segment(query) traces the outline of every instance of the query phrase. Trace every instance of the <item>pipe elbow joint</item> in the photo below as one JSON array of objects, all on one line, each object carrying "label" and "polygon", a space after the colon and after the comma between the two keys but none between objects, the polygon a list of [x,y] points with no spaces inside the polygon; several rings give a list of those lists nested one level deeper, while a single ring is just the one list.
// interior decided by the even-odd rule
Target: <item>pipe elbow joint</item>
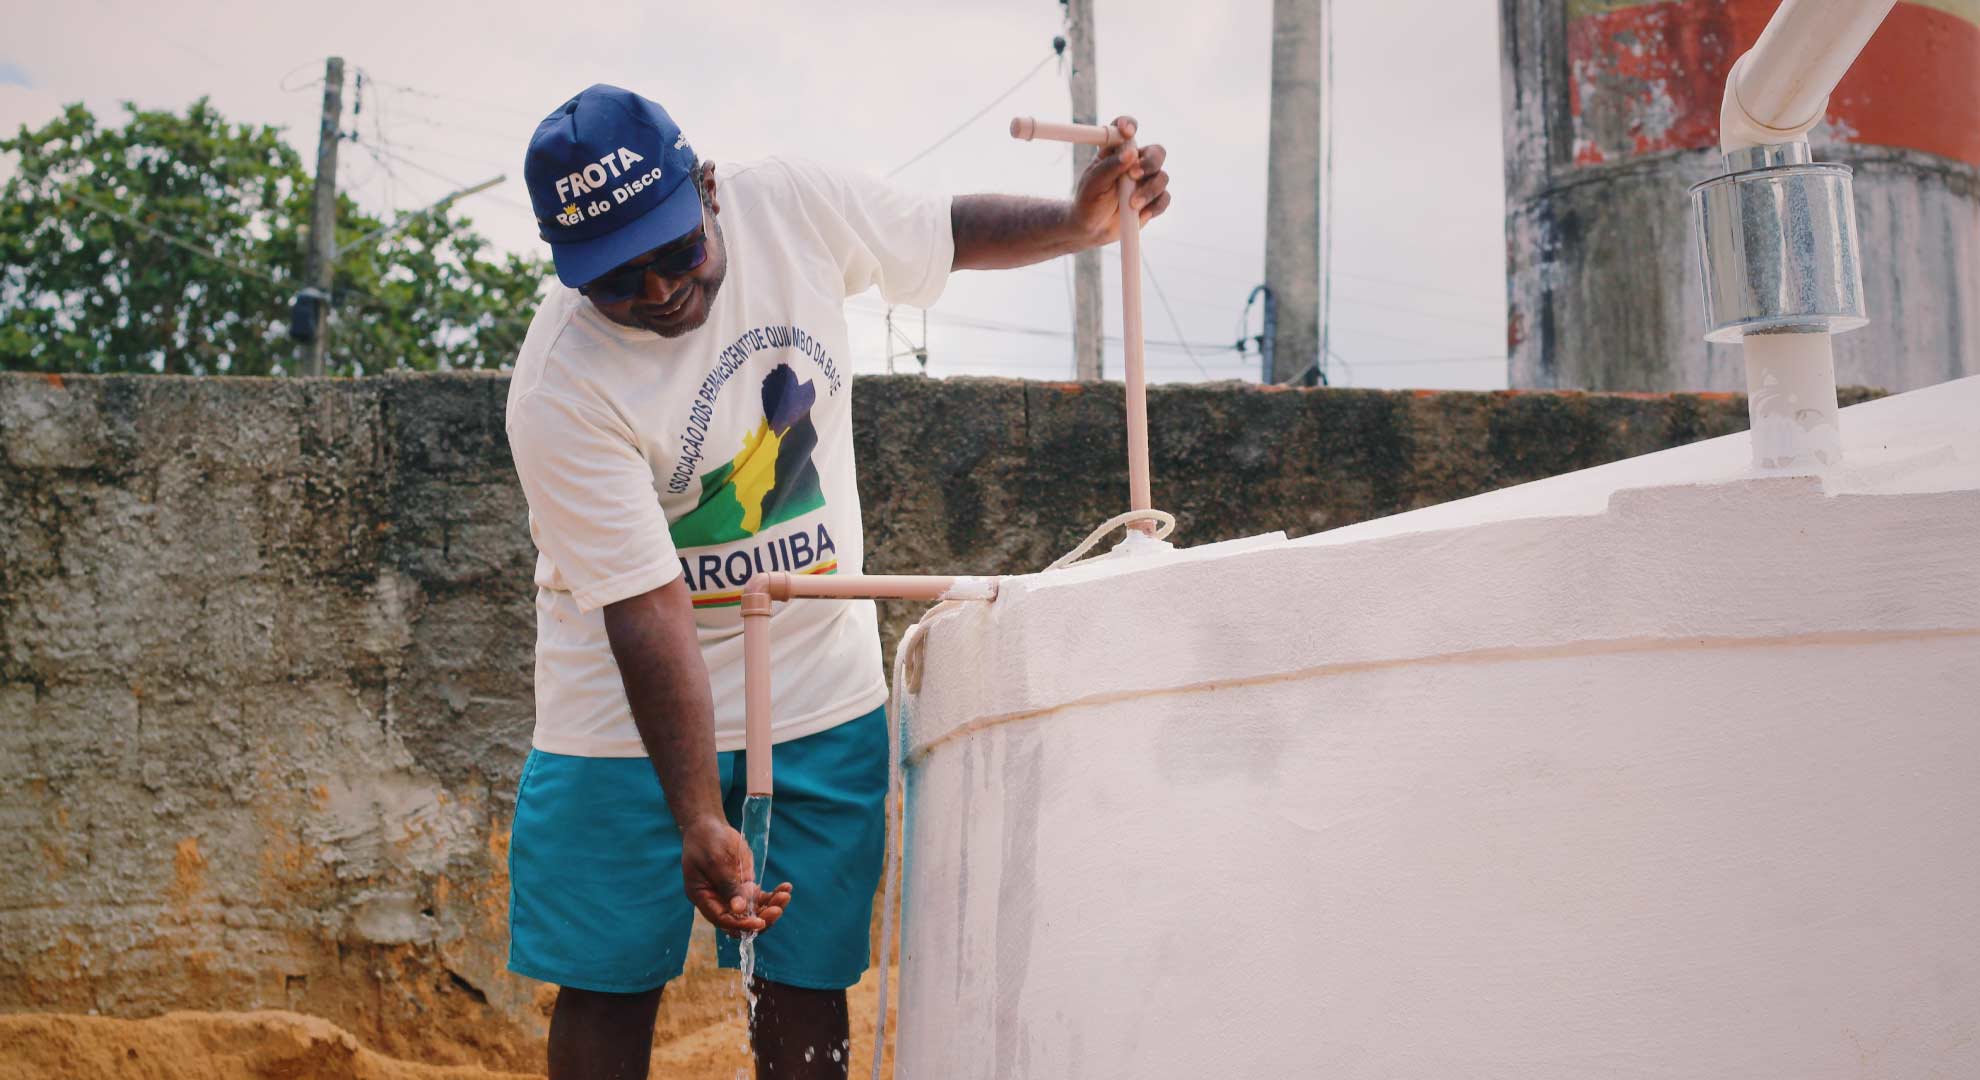
[{"label": "pipe elbow joint", "polygon": [[789,575],[781,572],[755,574],[746,583],[740,598],[742,616],[767,616],[771,614],[773,600],[790,600],[791,594]]},{"label": "pipe elbow joint", "polygon": [[1775,127],[1754,116],[1740,99],[1739,88],[1742,77],[1754,55],[1750,49],[1737,59],[1728,74],[1722,97],[1720,120],[1720,152],[1725,155],[1741,149],[1807,141],[1808,134],[1826,114],[1828,96],[1824,97],[1806,118],[1787,127]]}]

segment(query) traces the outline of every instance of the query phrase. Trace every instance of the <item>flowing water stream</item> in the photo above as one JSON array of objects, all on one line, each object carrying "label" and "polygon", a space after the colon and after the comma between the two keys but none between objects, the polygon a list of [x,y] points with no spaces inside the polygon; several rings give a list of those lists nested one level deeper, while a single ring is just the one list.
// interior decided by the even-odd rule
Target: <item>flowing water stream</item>
[{"label": "flowing water stream", "polygon": [[[751,794],[745,799],[741,830],[751,854],[754,873],[759,887],[767,883],[767,864],[772,796]],[[754,987],[755,953],[755,933],[747,933],[741,936],[739,947],[741,983],[748,1009],[748,1030],[752,1037],[756,1023],[757,997]],[[750,910],[754,913],[754,899]]]}]

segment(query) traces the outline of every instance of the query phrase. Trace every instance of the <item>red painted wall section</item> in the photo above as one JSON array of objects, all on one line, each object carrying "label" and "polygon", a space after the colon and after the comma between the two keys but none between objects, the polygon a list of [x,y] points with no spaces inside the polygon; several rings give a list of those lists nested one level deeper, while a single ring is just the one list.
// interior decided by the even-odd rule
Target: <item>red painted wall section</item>
[{"label": "red painted wall section", "polygon": [[[1568,42],[1570,107],[1574,121],[1573,157],[1577,164],[1598,164],[1666,150],[1716,147],[1719,107],[1727,70],[1762,32],[1777,0],[1569,0]],[[1833,95],[1819,141],[1843,141],[1920,150],[1980,166],[1980,0],[1923,0],[1898,3]]]}]

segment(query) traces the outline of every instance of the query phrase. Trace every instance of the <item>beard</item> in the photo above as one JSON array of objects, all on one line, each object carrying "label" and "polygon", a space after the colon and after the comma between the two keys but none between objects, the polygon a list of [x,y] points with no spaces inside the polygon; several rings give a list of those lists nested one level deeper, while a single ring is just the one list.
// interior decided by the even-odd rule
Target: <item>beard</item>
[{"label": "beard", "polygon": [[709,255],[709,259],[721,259],[715,273],[691,282],[694,292],[684,303],[682,310],[664,318],[655,318],[650,310],[636,307],[631,311],[632,319],[639,327],[664,338],[678,338],[699,329],[710,316],[728,271],[727,250],[719,219],[712,220],[714,248]]}]

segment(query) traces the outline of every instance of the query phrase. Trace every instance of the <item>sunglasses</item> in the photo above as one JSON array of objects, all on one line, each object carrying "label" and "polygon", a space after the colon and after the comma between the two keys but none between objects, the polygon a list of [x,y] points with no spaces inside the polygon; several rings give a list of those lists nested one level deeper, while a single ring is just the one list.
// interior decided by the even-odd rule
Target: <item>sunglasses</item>
[{"label": "sunglasses", "polygon": [[592,300],[604,303],[617,303],[632,299],[644,291],[646,275],[655,274],[665,277],[679,277],[702,265],[707,255],[706,235],[698,232],[691,244],[643,263],[623,265],[581,286],[579,291]]}]

